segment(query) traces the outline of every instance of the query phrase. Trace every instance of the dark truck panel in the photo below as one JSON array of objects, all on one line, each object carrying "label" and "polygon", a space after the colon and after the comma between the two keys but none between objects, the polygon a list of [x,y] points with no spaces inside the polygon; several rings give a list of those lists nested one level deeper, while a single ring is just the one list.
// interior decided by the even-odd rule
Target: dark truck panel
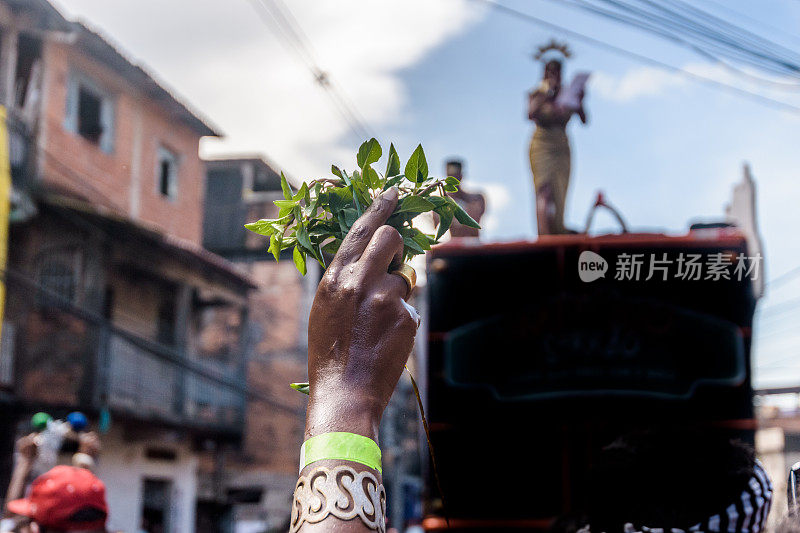
[{"label": "dark truck panel", "polygon": [[[435,248],[428,262],[428,300],[427,409],[445,501],[453,530],[542,529],[555,517],[581,505],[581,487],[599,450],[619,435],[635,429],[660,426],[745,427],[753,415],[750,364],[750,331],[755,302],[750,279],[706,280],[660,279],[660,272],[646,282],[649,266],[646,256],[640,281],[614,279],[618,255],[638,253],[676,260],[679,254],[721,254],[732,259],[747,252],[743,237],[729,229],[703,237],[634,234],[592,238],[584,236],[547,237],[534,242],[482,245],[458,241]],[[601,255],[610,265],[605,276],[588,283],[578,276],[579,255],[587,249]],[[429,467],[425,527],[430,530],[443,527],[441,499]],[[737,429],[731,432],[752,441],[752,431]],[[524,484],[510,474],[523,466]]]}]

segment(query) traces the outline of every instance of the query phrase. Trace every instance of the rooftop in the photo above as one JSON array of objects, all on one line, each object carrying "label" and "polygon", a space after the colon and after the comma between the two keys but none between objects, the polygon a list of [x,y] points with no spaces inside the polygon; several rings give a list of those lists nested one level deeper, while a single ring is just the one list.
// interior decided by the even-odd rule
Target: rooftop
[{"label": "rooftop", "polygon": [[74,22],[71,26],[76,36],[75,45],[87,54],[110,68],[129,82],[143,91],[146,96],[154,100],[167,110],[174,118],[184,123],[202,136],[222,137],[222,133],[197,111],[193,109],[167,88],[165,83],[159,80],[143,66],[128,57],[106,37],[96,30],[81,22]]},{"label": "rooftop", "polygon": [[36,16],[34,23],[44,30],[57,31],[71,34],[73,45],[89,56],[106,66],[143,92],[145,96],[157,102],[167,111],[169,118],[183,123],[202,136],[222,137],[217,127],[186,103],[145,67],[128,56],[106,36],[82,22],[74,22],[67,20],[48,0],[3,0],[16,12],[24,12]]}]

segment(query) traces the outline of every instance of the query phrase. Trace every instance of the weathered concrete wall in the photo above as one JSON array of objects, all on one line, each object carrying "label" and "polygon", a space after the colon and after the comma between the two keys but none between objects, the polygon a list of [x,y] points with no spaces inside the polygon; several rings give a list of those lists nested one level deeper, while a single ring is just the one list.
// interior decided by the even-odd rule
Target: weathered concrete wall
[{"label": "weathered concrete wall", "polygon": [[[170,481],[171,485],[170,502],[172,508],[169,533],[193,533],[195,524],[195,496],[197,484],[197,456],[189,447],[187,440],[167,431],[144,440],[131,440],[131,435],[125,434],[121,426],[117,425],[108,434],[103,436],[103,451],[98,463],[97,474],[106,484],[110,515],[108,526],[109,531],[136,532],[141,524],[144,480],[148,478]],[[175,461],[155,460],[145,457],[148,446],[175,451]]]}]

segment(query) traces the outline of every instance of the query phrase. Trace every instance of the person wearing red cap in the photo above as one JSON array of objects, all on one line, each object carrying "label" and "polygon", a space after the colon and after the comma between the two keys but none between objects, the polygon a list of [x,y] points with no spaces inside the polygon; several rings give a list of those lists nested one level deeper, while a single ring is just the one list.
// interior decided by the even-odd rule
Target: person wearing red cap
[{"label": "person wearing red cap", "polygon": [[7,502],[8,511],[30,519],[29,530],[32,533],[78,532],[91,533],[105,533],[108,513],[104,483],[89,470],[84,468],[62,465],[53,468],[33,481],[27,497]]}]

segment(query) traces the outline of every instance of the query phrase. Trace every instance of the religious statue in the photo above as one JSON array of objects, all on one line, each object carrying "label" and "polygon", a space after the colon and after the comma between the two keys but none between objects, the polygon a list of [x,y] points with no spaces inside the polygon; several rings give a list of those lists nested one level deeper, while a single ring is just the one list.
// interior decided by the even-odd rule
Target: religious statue
[{"label": "religious statue", "polygon": [[542,83],[529,94],[528,118],[536,124],[530,145],[530,161],[535,189],[538,235],[574,233],[565,227],[564,220],[565,206],[571,170],[571,157],[569,140],[566,131],[566,127],[573,114],[577,114],[582,123],[586,124],[587,119],[583,104],[584,88],[589,76],[586,72],[577,74],[568,88],[562,87],[562,61],[554,53],[568,59],[571,55],[566,45],[551,42],[540,48],[534,59],[545,63]]}]

